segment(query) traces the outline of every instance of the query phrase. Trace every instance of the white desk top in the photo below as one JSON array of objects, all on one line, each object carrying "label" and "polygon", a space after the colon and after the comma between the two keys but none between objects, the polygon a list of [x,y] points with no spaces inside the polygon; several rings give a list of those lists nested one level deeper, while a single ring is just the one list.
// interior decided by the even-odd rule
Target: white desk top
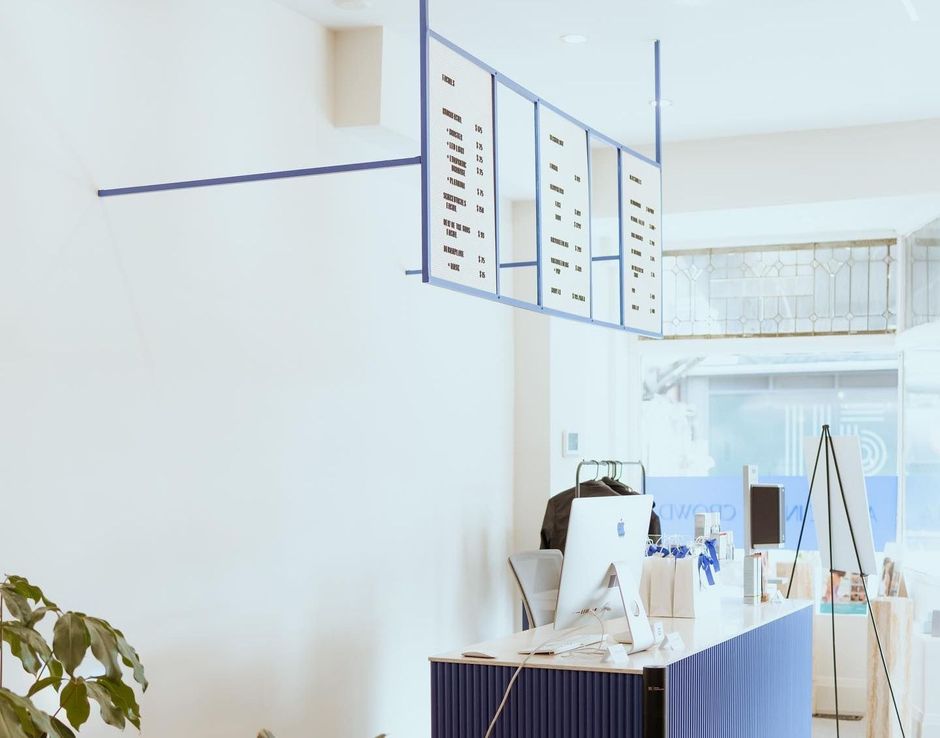
[{"label": "white desk top", "polygon": [[[813,605],[810,601],[791,600],[778,604],[749,605],[744,603],[741,591],[729,588],[727,597],[723,599],[720,616],[693,619],[679,618],[650,618],[651,624],[661,623],[667,634],[675,632],[681,635],[685,648],[681,651],[654,649],[630,655],[628,664],[619,666],[604,661],[602,655],[594,652],[567,653],[556,656],[531,656],[525,667],[599,672],[613,672],[641,674],[644,666],[665,666]],[[551,625],[516,633],[500,639],[471,645],[465,648],[431,657],[430,661],[463,664],[493,665],[517,667],[526,658],[518,651],[539,646],[548,641],[600,633],[600,625],[595,619],[586,619],[583,628],[555,632]],[[607,621],[606,629],[609,634],[624,630],[625,619]],[[474,658],[461,656],[465,651],[478,651],[492,655],[493,659]]]}]

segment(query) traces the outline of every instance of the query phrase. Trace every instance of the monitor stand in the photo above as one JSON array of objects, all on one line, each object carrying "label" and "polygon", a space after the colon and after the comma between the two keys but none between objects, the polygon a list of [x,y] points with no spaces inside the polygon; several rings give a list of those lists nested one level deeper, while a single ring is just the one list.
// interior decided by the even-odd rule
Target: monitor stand
[{"label": "monitor stand", "polygon": [[619,590],[626,618],[627,630],[611,635],[619,643],[630,644],[629,652],[634,653],[646,650],[655,645],[655,640],[651,626],[641,600],[637,583],[625,562],[615,562],[611,564],[610,572],[616,580],[615,584]]}]

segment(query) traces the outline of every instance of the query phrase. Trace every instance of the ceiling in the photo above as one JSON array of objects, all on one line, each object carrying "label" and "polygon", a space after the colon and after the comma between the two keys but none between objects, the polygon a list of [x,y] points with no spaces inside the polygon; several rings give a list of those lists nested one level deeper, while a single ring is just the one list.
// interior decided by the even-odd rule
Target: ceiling
[{"label": "ceiling", "polygon": [[[549,101],[626,144],[641,145],[653,140],[652,38],[662,39],[663,95],[674,103],[663,111],[666,140],[706,138],[814,128],[830,128],[940,116],[940,7],[938,0],[572,0],[431,0],[430,26]],[[278,0],[325,25],[339,27],[382,24],[417,38],[417,0],[371,0],[371,7],[358,10],[340,8],[331,0]],[[590,39],[583,45],[564,44],[559,37],[565,33],[581,33]]]}]

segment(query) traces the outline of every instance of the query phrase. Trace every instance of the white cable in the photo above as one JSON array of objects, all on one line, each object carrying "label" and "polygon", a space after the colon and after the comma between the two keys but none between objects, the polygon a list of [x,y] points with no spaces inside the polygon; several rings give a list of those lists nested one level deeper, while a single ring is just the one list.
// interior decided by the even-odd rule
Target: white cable
[{"label": "white cable", "polygon": [[[493,717],[483,738],[490,738],[497,722],[507,702],[512,689],[523,668],[534,655],[548,644],[559,639],[562,634],[555,632],[552,637],[538,645],[528,653],[516,669],[511,678],[508,684],[501,701]],[[587,614],[591,614],[600,621],[604,632],[602,639],[606,636],[606,630],[601,620],[597,615],[594,609],[582,612],[580,618]],[[567,636],[572,635],[587,626],[579,626],[568,630]]]},{"label": "white cable", "polygon": [[[601,632],[600,647],[595,647],[594,644],[589,644],[573,650],[571,653],[591,653],[606,654],[607,652],[604,646],[607,638],[605,621],[597,614],[596,609],[593,609],[588,612],[595,617],[601,628]],[[601,609],[606,612],[610,608],[605,605]]]}]

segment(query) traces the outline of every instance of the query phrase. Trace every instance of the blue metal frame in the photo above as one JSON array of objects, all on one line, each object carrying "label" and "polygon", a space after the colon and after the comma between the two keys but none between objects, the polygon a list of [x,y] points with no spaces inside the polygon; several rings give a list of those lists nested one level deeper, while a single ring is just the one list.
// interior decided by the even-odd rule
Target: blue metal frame
[{"label": "blue metal frame", "polygon": [[339,173],[396,167],[418,165],[422,163],[422,157],[408,157],[406,158],[372,161],[287,170],[212,178],[162,183],[106,189],[98,189],[97,194],[99,198],[160,191],[195,188],[222,185]]},{"label": "blue metal frame", "polygon": [[[659,165],[662,173],[661,118],[662,97],[661,92],[661,72],[660,39],[654,41],[654,74],[655,96],[655,149],[656,161]],[[660,337],[664,336],[663,284],[662,258],[658,264],[660,288],[659,292],[660,302],[657,307],[660,319]],[[660,231],[658,239],[661,247],[660,254],[662,254],[663,234],[663,221],[662,212],[660,212]],[[660,202],[662,205],[663,195],[662,175],[660,175]]]},{"label": "blue metal frame", "polygon": [[[622,266],[620,271],[621,323],[617,325],[594,319],[593,268],[589,271],[589,318],[544,307],[542,292],[540,158],[540,112],[543,107],[563,117],[585,131],[587,148],[589,189],[588,238],[589,262],[619,259],[623,264],[621,183],[620,174],[622,155],[627,154],[661,169],[661,111],[660,46],[658,39],[654,45],[655,79],[655,121],[656,155],[655,161],[614,140],[553,105],[431,29],[429,25],[428,0],[419,0],[420,37],[419,42],[421,95],[420,100],[420,156],[391,159],[152,184],[97,190],[100,198],[163,191],[194,188],[417,165],[421,165],[421,200],[422,216],[421,235],[422,265],[420,270],[406,270],[406,275],[421,275],[423,282],[559,317],[651,336],[662,336],[662,309],[659,305],[661,330],[658,334],[626,327],[624,323],[623,298],[624,278]],[[495,293],[464,286],[430,275],[429,109],[428,50],[430,38],[435,40],[489,73],[491,77],[494,208]],[[500,262],[500,240],[498,168],[497,82],[533,103],[536,156],[536,261]],[[619,252],[617,257],[594,257],[592,249],[590,137],[615,147],[618,152],[618,230]],[[533,304],[501,295],[500,269],[531,266],[537,268],[537,303]]]},{"label": "blue metal frame", "polygon": [[542,212],[541,181],[541,164],[540,117],[539,102],[536,98],[533,106],[534,116],[535,162],[535,175],[536,245],[537,289],[537,304],[540,308],[544,307],[543,297],[542,240]]},{"label": "blue metal frame", "polygon": [[[617,141],[609,136],[586,124],[507,76],[429,27],[422,26],[422,36],[433,39],[495,77],[497,81],[523,97],[546,108],[563,117],[584,130],[593,137],[623,151],[636,158],[655,166],[659,167],[660,163]],[[654,45],[656,67],[658,71],[658,40]],[[426,5],[427,0],[420,0],[422,7]],[[422,90],[423,95],[427,90]]]},{"label": "blue metal frame", "polygon": [[[624,306],[622,175],[622,155],[628,155],[661,169],[660,110],[660,56],[658,39],[654,45],[655,85],[656,102],[655,112],[656,159],[651,159],[595,129],[550,103],[429,27],[427,12],[427,0],[419,0],[421,11],[420,15],[422,100],[422,217],[422,280],[433,285],[549,315],[651,337],[663,336],[661,305],[656,306],[660,314],[660,331],[656,333],[626,326]],[[495,207],[494,217],[497,282],[495,293],[466,286],[430,274],[429,212],[429,194],[426,187],[430,162],[427,131],[428,95],[427,45],[431,38],[489,74],[492,83],[494,175],[498,181],[498,166],[497,83],[516,93],[533,104],[535,149],[536,225],[536,260],[499,263],[499,217],[498,184],[494,183]],[[540,115],[542,107],[552,111],[585,131],[588,156],[589,188],[589,264],[598,261],[619,260],[620,324],[594,319],[593,267],[590,272],[590,313],[587,317],[543,307],[540,145]],[[593,257],[593,233],[590,210],[590,141],[592,137],[617,149],[618,201],[618,255]],[[501,268],[534,267],[536,271],[537,290],[536,302],[532,303],[503,295],[499,278]],[[660,203],[662,192],[662,181],[660,176]],[[414,274],[416,270],[408,270],[405,274]],[[661,263],[659,279],[662,286]]]},{"label": "blue metal frame", "polygon": [[421,172],[421,200],[422,216],[421,220],[422,282],[430,283],[430,243],[429,142],[428,125],[429,121],[428,96],[428,0],[419,0],[419,22],[421,30],[419,44],[420,66],[420,124]]},{"label": "blue metal frame", "polygon": [[620,263],[619,276],[619,301],[620,321],[621,325],[625,325],[626,318],[624,304],[625,283],[626,279],[625,270],[625,265],[623,257],[623,232],[624,228],[623,215],[623,195],[622,172],[622,152],[618,150],[617,159],[617,191],[618,227],[617,235],[618,249],[618,260]]},{"label": "blue metal frame", "polygon": [[654,106],[655,112],[655,155],[656,163],[661,166],[662,161],[661,142],[661,109],[662,105],[661,90],[660,45],[660,41],[658,39],[654,41],[654,96],[655,102]]},{"label": "blue metal frame", "polygon": [[588,255],[589,304],[589,319],[594,320],[594,298],[593,265],[595,260],[593,254],[593,202],[592,193],[593,187],[592,170],[590,146],[590,134],[585,130],[585,142],[587,169],[588,199],[588,211],[586,220],[588,237],[587,245]]},{"label": "blue metal frame", "polygon": [[498,111],[497,88],[495,77],[491,76],[492,123],[491,121],[492,139],[493,161],[492,169],[494,201],[494,226],[495,274],[496,294],[501,295],[501,285],[500,280],[502,268],[500,250],[500,203],[498,167],[499,158],[498,153],[498,138],[497,131]]}]

